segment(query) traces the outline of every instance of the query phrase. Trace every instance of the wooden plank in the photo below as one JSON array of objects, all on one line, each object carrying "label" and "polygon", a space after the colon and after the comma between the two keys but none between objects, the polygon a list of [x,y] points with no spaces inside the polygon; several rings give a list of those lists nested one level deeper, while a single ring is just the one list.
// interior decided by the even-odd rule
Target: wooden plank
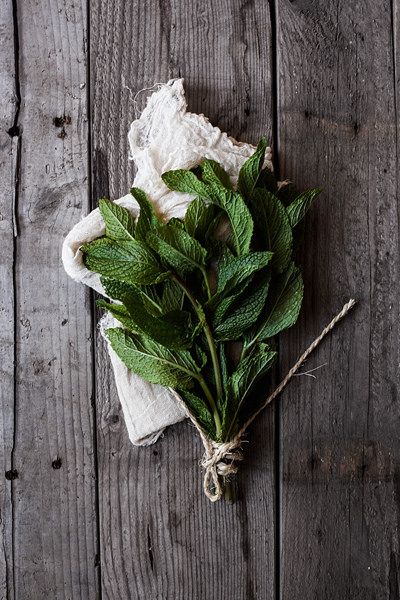
[{"label": "wooden plank", "polygon": [[2,243],[2,251],[0,255],[0,296],[1,300],[0,317],[0,369],[1,375],[0,398],[0,459],[1,463],[0,494],[1,535],[0,554],[0,598],[12,597],[14,589],[13,576],[12,532],[12,458],[14,423],[14,301],[13,268],[14,240],[13,229],[13,206],[15,190],[15,176],[17,160],[18,137],[14,136],[13,127],[18,108],[18,102],[15,75],[13,8],[11,0],[0,3],[0,61],[2,68],[0,103],[0,178],[2,182],[2,192],[0,196],[0,235]]},{"label": "wooden plank", "polygon": [[[98,441],[99,457],[102,585],[103,597],[108,599],[155,598],[176,600],[205,598],[270,599],[274,597],[274,431],[272,410],[265,415],[250,436],[251,444],[239,477],[241,499],[234,507],[224,504],[212,505],[203,495],[199,463],[202,447],[191,426],[183,424],[170,428],[156,445],[148,448],[136,448],[130,445],[103,345],[99,337],[97,364]],[[251,3],[214,1],[200,4],[196,2],[148,3],[97,0],[91,3],[91,84],[93,95],[93,164],[94,198],[106,195],[113,198],[126,193],[132,181],[132,164],[127,161],[127,130],[135,115],[134,94],[138,90],[177,75],[185,77],[190,110],[206,114],[214,123],[234,136],[255,142],[262,133],[271,134],[271,35],[268,3],[257,1]]]},{"label": "wooden plank", "polygon": [[19,477],[13,481],[14,523],[15,599],[52,598],[94,599],[97,595],[95,478],[93,442],[90,305],[88,292],[68,279],[62,268],[60,256],[63,237],[88,209],[88,141],[86,86],[86,2],[72,1],[26,1],[18,3],[19,51],[21,98],[20,126],[22,131],[18,207],[18,231],[15,270],[16,308],[16,419],[14,465]]},{"label": "wooden plank", "polygon": [[295,2],[278,1],[280,148],[282,176],[294,179],[302,188],[319,184],[326,190],[308,222],[306,244],[302,255],[306,274],[306,298],[301,323],[283,342],[286,368],[351,295],[358,298],[359,306],[312,358],[304,370],[327,363],[314,380],[304,377],[292,384],[282,399],[283,462],[282,467],[282,598],[307,598],[380,600],[399,598],[399,460],[400,456],[399,427],[399,269],[398,142],[397,87],[398,83],[396,3],[369,1],[353,3],[299,0]]}]

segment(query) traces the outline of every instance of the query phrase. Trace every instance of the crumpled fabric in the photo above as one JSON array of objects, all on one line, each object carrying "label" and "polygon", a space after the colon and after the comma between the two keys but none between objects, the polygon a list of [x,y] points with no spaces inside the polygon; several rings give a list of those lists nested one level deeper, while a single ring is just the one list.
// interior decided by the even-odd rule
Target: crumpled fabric
[{"label": "crumpled fabric", "polygon": [[[205,116],[188,112],[183,85],[183,79],[174,79],[159,87],[148,99],[147,104],[140,117],[132,123],[128,135],[131,159],[136,163],[137,172],[132,185],[144,190],[160,216],[165,219],[184,216],[187,206],[194,196],[168,190],[160,176],[167,171],[180,168],[189,169],[199,164],[203,158],[213,159],[221,163],[235,184],[242,165],[255,149],[252,145],[236,141],[218,128],[213,126]],[[107,341],[108,349],[115,376],[116,385],[130,440],[135,445],[148,445],[154,443],[166,427],[182,420],[187,416],[181,404],[177,401],[175,392],[161,386],[148,383],[130,371],[120,360]],[[64,267],[69,276],[107,297],[98,275],[88,270],[84,264],[80,246],[105,234],[105,228],[99,209],[95,209],[72,229],[63,241],[62,258]],[[132,212],[134,216],[138,216],[139,206],[130,194],[114,201]],[[100,322],[100,330],[103,336],[106,329],[120,324],[108,313]],[[266,162],[272,169],[270,148],[266,151]]]}]

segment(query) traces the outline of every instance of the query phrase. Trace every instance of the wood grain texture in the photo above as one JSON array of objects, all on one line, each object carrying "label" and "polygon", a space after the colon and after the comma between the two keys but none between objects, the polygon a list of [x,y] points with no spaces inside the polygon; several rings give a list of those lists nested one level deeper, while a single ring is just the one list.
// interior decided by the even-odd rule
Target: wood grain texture
[{"label": "wood grain texture", "polygon": [[0,3],[0,62],[2,69],[0,104],[0,178],[2,182],[2,191],[0,195],[0,236],[3,250],[0,254],[0,370],[1,375],[0,398],[0,535],[1,539],[0,550],[0,599],[12,597],[14,591],[12,541],[12,459],[14,424],[14,286],[13,282],[14,228],[13,210],[15,195],[15,179],[18,151],[18,137],[14,135],[13,127],[18,106],[15,71],[13,7],[11,0]]},{"label": "wood grain texture", "polygon": [[94,599],[97,593],[95,557],[96,539],[95,482],[91,397],[91,326],[89,297],[85,290],[68,279],[62,268],[60,254],[63,237],[88,209],[88,155],[86,89],[86,8],[83,2],[25,1],[17,4],[21,106],[18,123],[22,132],[17,214],[18,226],[15,261],[16,323],[16,354],[14,464],[18,476],[13,482],[13,515],[15,595],[18,600],[45,599]]},{"label": "wood grain texture", "polygon": [[[0,537],[0,599],[112,600],[273,600],[400,600],[400,421],[399,208],[398,201],[399,11],[397,0],[380,3],[311,0],[155,1],[91,0],[87,24],[87,4],[81,0],[4,0],[0,5],[0,173],[2,181],[0,200],[0,384]],[[326,364],[313,378],[299,377],[286,389],[278,407],[271,407],[253,428],[238,478],[238,503],[212,505],[203,495],[199,463],[203,447],[188,422],[169,429],[155,446],[135,449],[129,442],[104,344],[97,334],[95,357],[92,353],[91,297],[85,289],[67,278],[60,263],[61,238],[90,208],[88,177],[92,175],[92,199],[125,195],[134,175],[128,156],[127,130],[149,93],[136,91],[183,75],[190,110],[208,115],[213,123],[239,139],[256,142],[262,133],[272,137],[272,94],[276,91],[281,174],[304,188],[320,184],[326,190],[307,221],[308,239],[301,256],[306,280],[306,299],[300,323],[280,341],[282,375],[351,295],[360,300],[357,308],[319,349],[303,370]],[[280,465],[279,495],[275,493],[276,464]],[[88,116],[92,129],[91,149],[88,142]],[[92,113],[86,101],[90,83]],[[273,82],[275,50],[278,79]],[[97,450],[99,497],[96,503]],[[90,81],[86,69],[90,53]]]},{"label": "wood grain texture", "polygon": [[[109,361],[99,338],[97,361],[98,450],[99,456],[102,589],[104,599],[196,600],[205,598],[270,599],[274,597],[274,439],[273,410],[269,411],[251,434],[247,460],[239,476],[240,500],[234,507],[221,503],[213,505],[203,496],[200,463],[202,447],[191,426],[186,423],[169,429],[157,444],[148,448],[135,448],[130,445],[110,372]],[[271,36],[268,4],[263,2],[169,2],[126,3],[116,0],[106,3],[98,1],[91,3],[91,86],[93,98],[93,197],[105,195],[114,198],[126,193],[132,181],[132,165],[127,161],[127,130],[135,115],[134,98],[136,91],[172,77],[184,76],[190,110],[206,114],[212,122],[236,137],[255,142],[262,133],[271,134]],[[147,94],[141,94],[135,99],[140,110]]]},{"label": "wood grain texture", "polygon": [[400,445],[399,436],[399,314],[398,97],[397,3],[297,1],[278,0],[279,117],[281,176],[291,178],[304,187],[320,185],[326,190],[307,224],[308,237],[303,256],[306,278],[306,299],[301,322],[281,343],[286,368],[349,297],[359,298],[358,308],[322,346],[304,370],[327,363],[314,380],[303,376],[293,383],[282,398],[282,547],[281,578],[282,598],[294,600],[306,598],[383,600],[399,598]]}]

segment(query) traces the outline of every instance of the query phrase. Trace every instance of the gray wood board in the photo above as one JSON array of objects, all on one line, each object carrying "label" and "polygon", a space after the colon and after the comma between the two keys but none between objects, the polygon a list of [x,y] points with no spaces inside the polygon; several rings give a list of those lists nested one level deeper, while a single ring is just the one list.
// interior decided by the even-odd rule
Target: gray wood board
[{"label": "gray wood board", "polygon": [[399,327],[398,114],[397,3],[354,2],[278,1],[279,127],[281,174],[305,187],[320,185],[326,190],[306,224],[307,237],[302,256],[306,281],[306,299],[300,323],[282,341],[282,359],[286,369],[350,296],[359,299],[358,307],[320,348],[303,370],[327,364],[313,374],[318,378],[299,377],[282,397],[282,506],[282,561],[280,565],[282,596],[293,600],[306,598],[379,600],[399,598],[399,529],[400,510],[399,465],[400,452],[399,431]]},{"label": "gray wood board", "polygon": [[[148,448],[135,448],[130,445],[117,398],[107,356],[100,337],[97,342],[97,386],[102,584],[103,597],[109,599],[197,599],[210,597],[244,599],[273,598],[275,593],[274,572],[275,541],[274,518],[274,410],[269,410],[251,433],[246,459],[238,478],[240,501],[232,507],[222,503],[213,506],[203,495],[201,471],[199,467],[203,447],[189,423],[169,428],[157,444]],[[115,198],[126,193],[132,183],[133,171],[128,159],[127,130],[135,115],[134,95],[139,90],[178,75],[185,78],[189,110],[206,114],[214,124],[237,138],[255,142],[262,133],[271,135],[271,33],[268,3],[220,2],[124,3],[116,0],[105,4],[98,0],[91,4],[91,85],[93,100],[93,197],[98,198],[104,195]],[[140,109],[148,92],[137,96],[136,101]]]},{"label": "gray wood board", "polygon": [[[63,237],[88,209],[88,132],[86,90],[86,5],[81,2],[39,2],[27,0],[15,5],[19,34],[17,42],[21,102],[18,124],[20,131],[20,168],[18,172],[16,218],[18,235],[15,242],[15,354],[16,362],[13,466],[18,475],[12,482],[13,516],[13,548],[15,597],[19,600],[54,598],[95,598],[97,589],[96,556],[97,538],[92,406],[91,327],[89,294],[65,275],[61,264],[60,253]],[[12,199],[11,194],[7,199],[8,210]]]},{"label": "gray wood board", "polygon": [[14,302],[13,269],[14,239],[14,218],[13,214],[18,148],[18,138],[13,135],[13,128],[18,106],[15,79],[13,9],[11,0],[0,3],[0,29],[2,33],[0,48],[0,63],[2,67],[0,102],[0,176],[2,183],[2,189],[0,197],[0,236],[3,250],[0,254],[0,296],[1,300],[0,317],[0,371],[1,375],[0,398],[0,456],[2,476],[0,480],[0,501],[1,533],[0,556],[0,598],[7,598],[9,593],[11,597],[14,589],[13,576],[12,532],[12,458],[14,423]]}]

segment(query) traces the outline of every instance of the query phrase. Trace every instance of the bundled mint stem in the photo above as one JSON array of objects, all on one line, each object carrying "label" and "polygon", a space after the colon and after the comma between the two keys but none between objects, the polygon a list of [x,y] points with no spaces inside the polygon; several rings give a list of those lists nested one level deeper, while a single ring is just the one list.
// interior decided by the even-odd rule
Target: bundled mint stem
[{"label": "bundled mint stem", "polygon": [[263,137],[254,153],[241,168],[236,189],[232,185],[229,176],[217,162],[207,159],[191,170],[177,170],[163,173],[163,181],[173,191],[194,194],[184,219],[173,218],[165,223],[158,217],[145,193],[136,187],[130,191],[141,208],[137,221],[128,210],[105,199],[100,200],[100,211],[105,223],[105,235],[81,247],[87,268],[99,274],[106,293],[114,301],[99,300],[98,305],[111,313],[121,326],[106,331],[111,347],[130,370],[151,383],[173,388],[201,435],[207,451],[203,464],[206,470],[205,491],[210,500],[218,500],[223,494],[230,495],[229,480],[241,459],[240,438],[244,427],[266,402],[252,393],[254,383],[270,371],[277,357],[276,336],[297,321],[303,298],[303,283],[300,268],[294,263],[294,251],[301,237],[300,223],[321,190],[315,188],[299,194],[292,185],[279,185],[269,168],[263,168],[266,141]]}]

